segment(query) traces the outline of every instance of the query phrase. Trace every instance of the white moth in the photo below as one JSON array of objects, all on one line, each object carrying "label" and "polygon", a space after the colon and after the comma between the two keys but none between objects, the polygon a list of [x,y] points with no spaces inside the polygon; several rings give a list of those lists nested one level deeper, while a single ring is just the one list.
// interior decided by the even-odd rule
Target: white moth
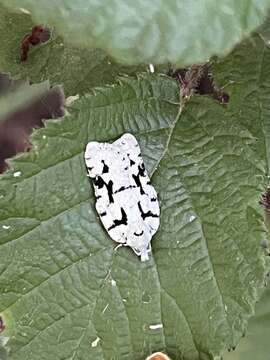
[{"label": "white moth", "polygon": [[133,135],[127,133],[111,144],[108,143],[88,142],[85,153],[85,161],[89,176],[93,182],[96,199],[96,209],[103,225],[113,240],[126,246],[130,246],[137,255],[141,257],[141,261],[145,261],[149,259],[148,255],[151,251],[151,247],[150,242],[152,237],[156,232],[159,226],[159,218],[160,210],[156,192],[151,184],[142,159],[139,145],[136,139]]}]

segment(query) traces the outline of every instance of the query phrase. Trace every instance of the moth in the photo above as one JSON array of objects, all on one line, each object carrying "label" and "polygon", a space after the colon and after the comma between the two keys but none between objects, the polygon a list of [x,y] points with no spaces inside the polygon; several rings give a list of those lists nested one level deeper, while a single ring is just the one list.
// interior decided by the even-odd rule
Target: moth
[{"label": "moth", "polygon": [[156,191],[150,182],[141,154],[140,148],[136,138],[127,132],[113,143],[88,142],[85,153],[85,161],[89,177],[92,179],[96,200],[95,207],[102,223],[109,235],[113,240],[126,246],[131,247],[136,254],[141,257],[141,261],[145,261],[149,259],[149,254],[151,251],[151,239],[158,229],[159,223],[160,210]]}]

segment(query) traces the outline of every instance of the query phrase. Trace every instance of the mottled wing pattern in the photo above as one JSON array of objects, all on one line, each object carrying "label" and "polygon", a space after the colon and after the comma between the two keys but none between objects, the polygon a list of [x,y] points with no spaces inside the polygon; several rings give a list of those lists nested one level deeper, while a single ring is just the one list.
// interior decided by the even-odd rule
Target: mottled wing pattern
[{"label": "mottled wing pattern", "polygon": [[151,250],[150,242],[152,237],[159,227],[159,218],[160,210],[156,192],[151,183],[145,168],[141,154],[139,145],[135,137],[130,134],[125,134],[112,144],[107,143],[89,142],[86,148],[85,155],[85,160],[89,176],[93,182],[96,199],[96,209],[105,228],[113,240],[117,242],[131,247],[134,251],[143,261],[148,259],[148,254]]}]

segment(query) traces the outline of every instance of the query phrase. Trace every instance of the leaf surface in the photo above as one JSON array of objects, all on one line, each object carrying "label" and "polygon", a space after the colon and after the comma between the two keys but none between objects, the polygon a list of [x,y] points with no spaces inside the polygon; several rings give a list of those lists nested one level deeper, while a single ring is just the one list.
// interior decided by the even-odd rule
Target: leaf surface
[{"label": "leaf surface", "polygon": [[[63,120],[48,122],[45,128],[34,132],[34,150],[17,158],[12,164],[13,168],[0,179],[0,289],[0,311],[6,325],[3,335],[11,337],[8,343],[11,360],[24,359],[102,359],[142,359],[154,351],[165,351],[174,359],[208,359],[237,344],[246,327],[246,321],[253,311],[267,268],[261,243],[267,237],[258,207],[258,199],[263,186],[266,162],[265,153],[255,151],[256,147],[262,148],[264,141],[262,129],[263,119],[252,126],[252,119],[257,120],[257,113],[242,105],[241,121],[236,121],[240,105],[233,101],[250,82],[235,83],[231,93],[231,101],[227,109],[207,97],[195,97],[179,112],[177,83],[167,77],[143,75],[136,80],[123,78],[118,86],[99,88],[78,100]],[[130,249],[122,247],[117,250],[98,220],[94,205],[93,190],[87,179],[83,157],[85,145],[90,140],[113,141],[125,132],[132,132],[138,139],[146,165],[159,196],[161,207],[161,226],[152,242],[153,254],[149,262],[142,263]],[[263,51],[259,41],[256,50]],[[21,177],[12,176],[20,170]],[[258,96],[252,99],[257,104]],[[254,62],[259,61],[255,53]]]}]

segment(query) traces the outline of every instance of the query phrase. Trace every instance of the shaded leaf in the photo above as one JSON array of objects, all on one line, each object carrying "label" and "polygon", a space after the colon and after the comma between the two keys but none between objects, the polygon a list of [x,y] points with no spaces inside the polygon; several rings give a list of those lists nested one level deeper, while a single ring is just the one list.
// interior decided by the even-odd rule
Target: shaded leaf
[{"label": "shaded leaf", "polygon": [[86,46],[101,48],[120,61],[131,64],[146,63],[164,63],[169,62],[183,65],[203,62],[213,55],[228,53],[234,45],[262,23],[266,16],[270,4],[269,0],[252,0],[224,1],[214,2],[210,0],[201,1],[193,0],[188,1],[182,0],[130,1],[113,1],[97,2],[93,0],[81,0],[74,2],[70,0],[61,1],[31,0],[1,0],[2,3],[10,7],[25,8],[31,12],[36,21],[54,26],[68,41]]},{"label": "shaded leaf", "polygon": [[[89,90],[93,87],[113,83],[119,74],[134,74],[140,70],[146,70],[146,66],[134,66],[130,67],[117,64],[103,51],[99,49],[81,49],[67,44],[56,32],[53,27],[51,40],[41,45],[38,45],[29,50],[27,62],[20,62],[20,48],[22,40],[25,35],[29,33],[35,24],[34,24],[29,15],[20,11],[12,13],[0,5],[0,39],[1,43],[0,54],[0,71],[5,72],[9,72],[13,77],[28,78],[34,83],[49,79],[51,85],[63,84],[66,96],[71,95],[82,94]],[[161,68],[167,69],[167,66]]]},{"label": "shaded leaf", "polygon": [[[0,297],[0,310],[6,320],[12,359],[73,359],[144,358],[155,351],[162,351],[176,359],[210,359],[226,348],[236,346],[246,327],[247,320],[252,313],[267,269],[261,242],[266,239],[265,230],[258,203],[264,180],[265,159],[262,153],[253,152],[257,145],[249,124],[255,116],[242,106],[243,115],[249,117],[247,124],[238,122],[232,114],[236,109],[232,100],[226,109],[209,98],[194,97],[181,112],[178,107],[178,86],[172,79],[144,75],[137,80],[123,79],[120,85],[109,88],[100,88],[76,101],[63,121],[46,122],[46,127],[34,133],[35,149],[12,162],[13,169],[0,180],[0,288],[4,289]],[[158,192],[161,205],[161,227],[152,242],[153,254],[149,262],[141,263],[131,250],[123,247],[116,250],[100,223],[94,208],[93,191],[87,180],[83,156],[85,145],[90,140],[113,141],[124,132],[131,132],[138,138],[148,171]],[[260,121],[253,126],[260,137],[260,147],[264,144]],[[241,88],[235,83],[235,94]],[[14,178],[14,171],[22,174]]]},{"label": "shaded leaf", "polygon": [[19,152],[30,150],[31,144],[29,140],[29,136],[32,132],[33,128],[43,127],[43,120],[60,117],[64,115],[64,104],[65,98],[61,87],[57,86],[51,89],[48,82],[44,82],[39,84],[30,85],[27,83],[22,84],[9,80],[6,76],[2,74],[0,80],[2,84],[1,89],[5,95],[0,96],[0,173],[6,170],[7,166],[6,160],[12,157]]}]

